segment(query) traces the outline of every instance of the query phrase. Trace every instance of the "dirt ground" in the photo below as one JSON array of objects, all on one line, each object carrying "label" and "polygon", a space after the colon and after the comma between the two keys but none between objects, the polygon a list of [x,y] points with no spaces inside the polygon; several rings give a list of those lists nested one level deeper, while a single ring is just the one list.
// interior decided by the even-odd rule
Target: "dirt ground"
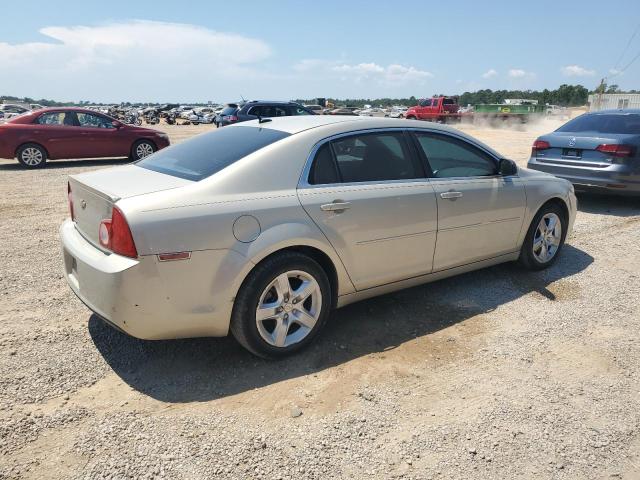
[{"label": "dirt ground", "polygon": [[[150,342],[133,339],[104,325],[72,295],[63,278],[57,229],[67,214],[66,179],[69,174],[112,166],[125,161],[53,161],[46,170],[28,171],[13,162],[0,160],[0,478],[56,479],[61,478],[261,478],[568,479],[640,479],[640,200],[582,195],[574,231],[555,266],[533,274],[509,263],[352,305],[336,312],[321,337],[310,349],[288,360],[271,362],[255,359],[229,338]],[[519,131],[463,126],[465,130],[524,166],[534,138],[558,125],[547,121]],[[162,126],[174,143],[211,128],[206,126]]]}]

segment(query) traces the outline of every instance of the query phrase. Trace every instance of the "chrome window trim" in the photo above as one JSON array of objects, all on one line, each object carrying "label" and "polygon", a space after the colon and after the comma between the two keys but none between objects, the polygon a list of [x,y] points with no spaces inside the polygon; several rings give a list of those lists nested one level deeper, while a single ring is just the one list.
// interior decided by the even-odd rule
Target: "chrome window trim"
[{"label": "chrome window trim", "polygon": [[466,142],[486,153],[495,162],[497,167],[500,159],[481,145],[462,136],[458,135],[454,132],[445,132],[428,128],[408,127],[383,127],[379,128],[371,128],[339,133],[323,138],[314,144],[307,158],[296,189],[328,188],[342,186],[383,185],[393,183],[412,183],[429,181],[456,181],[474,179],[510,178],[517,177],[517,175],[505,177],[498,174],[489,176],[457,177],[438,178],[434,177],[423,177],[412,179],[387,180],[375,181],[353,182],[343,182],[313,185],[309,183],[308,179],[313,161],[318,150],[325,144],[336,139],[361,134],[390,132],[394,133],[405,132],[433,133],[452,137],[458,140]]}]

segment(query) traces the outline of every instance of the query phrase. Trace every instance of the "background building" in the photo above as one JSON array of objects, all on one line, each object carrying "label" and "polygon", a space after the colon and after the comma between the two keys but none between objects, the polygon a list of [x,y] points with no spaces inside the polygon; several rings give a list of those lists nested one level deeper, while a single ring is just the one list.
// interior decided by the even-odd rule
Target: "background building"
[{"label": "background building", "polygon": [[588,100],[589,110],[594,111],[606,109],[617,109],[640,108],[640,93],[624,93],[608,94],[590,94]]}]

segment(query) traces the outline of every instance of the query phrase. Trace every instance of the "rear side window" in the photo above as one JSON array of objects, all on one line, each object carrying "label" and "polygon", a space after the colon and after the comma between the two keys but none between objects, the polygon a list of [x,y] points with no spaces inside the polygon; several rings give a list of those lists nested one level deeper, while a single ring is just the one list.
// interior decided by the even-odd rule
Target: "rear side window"
[{"label": "rear side window", "polygon": [[418,142],[427,159],[435,178],[488,176],[497,174],[496,162],[487,154],[464,141],[443,135],[416,133]]},{"label": "rear side window", "polygon": [[330,184],[334,184],[339,182],[339,179],[332,153],[330,143],[324,143],[317,152],[311,170],[309,178],[309,183],[313,185]]},{"label": "rear side window", "polygon": [[51,112],[49,113],[45,113],[41,115],[36,119],[35,123],[43,125],[63,125],[64,113],[60,112]]},{"label": "rear side window", "polygon": [[239,127],[228,127],[205,134],[199,135],[187,141],[159,151],[135,164],[140,167],[166,174],[190,180],[197,181],[207,178],[248,155],[289,136],[291,134],[277,130],[254,127],[237,126]]},{"label": "rear side window", "polygon": [[424,178],[424,173],[418,160],[409,152],[402,133],[389,132],[354,135],[338,139],[323,146],[317,153],[312,166],[309,182],[312,184],[366,182],[377,182],[382,181]]},{"label": "rear side window", "polygon": [[565,132],[580,133],[578,132],[591,133],[620,134],[640,134],[640,115],[636,114],[584,114],[568,122],[557,130],[559,132]]},{"label": "rear side window", "polygon": [[293,115],[297,116],[302,115],[310,115],[311,113],[305,108],[298,106],[291,106],[292,114]]}]

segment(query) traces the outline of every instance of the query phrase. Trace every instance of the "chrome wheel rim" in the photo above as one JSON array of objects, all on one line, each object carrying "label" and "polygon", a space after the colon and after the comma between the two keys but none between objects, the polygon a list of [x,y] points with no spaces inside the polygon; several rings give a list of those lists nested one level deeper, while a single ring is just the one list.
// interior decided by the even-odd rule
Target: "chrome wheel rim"
[{"label": "chrome wheel rim", "polygon": [[145,142],[140,144],[136,147],[136,154],[138,158],[144,158],[152,154],[153,152],[153,148],[150,144]]},{"label": "chrome wheel rim", "polygon": [[557,214],[553,213],[546,213],[541,219],[537,227],[534,235],[532,251],[535,258],[540,262],[545,263],[551,260],[557,252],[560,245],[562,233],[562,228],[561,221]]},{"label": "chrome wheel rim", "polygon": [[308,336],[315,326],[320,316],[322,305],[322,294],[318,283],[314,277],[305,271],[292,270],[279,275],[265,288],[260,297],[256,311],[256,324],[260,335],[265,342],[274,347],[284,348],[299,342]]},{"label": "chrome wheel rim", "polygon": [[33,147],[28,147],[22,151],[21,156],[22,161],[26,164],[30,166],[35,166],[40,164],[43,160],[43,156],[42,152],[38,149]]}]

